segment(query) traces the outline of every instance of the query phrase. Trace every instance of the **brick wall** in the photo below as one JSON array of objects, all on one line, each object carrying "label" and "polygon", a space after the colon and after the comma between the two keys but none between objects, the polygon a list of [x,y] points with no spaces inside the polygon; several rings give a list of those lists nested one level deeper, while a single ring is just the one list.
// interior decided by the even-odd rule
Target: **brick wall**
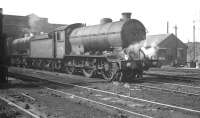
[{"label": "brick wall", "polygon": [[[180,65],[182,65],[186,64],[187,58],[187,46],[182,43],[176,36],[172,35],[168,36],[170,37],[166,37],[168,38],[164,40],[159,46],[162,50],[162,48],[165,49],[166,49],[166,53],[164,54],[165,60],[163,63],[165,65],[174,65],[172,64],[176,63]],[[159,57],[159,54],[158,55]]]}]

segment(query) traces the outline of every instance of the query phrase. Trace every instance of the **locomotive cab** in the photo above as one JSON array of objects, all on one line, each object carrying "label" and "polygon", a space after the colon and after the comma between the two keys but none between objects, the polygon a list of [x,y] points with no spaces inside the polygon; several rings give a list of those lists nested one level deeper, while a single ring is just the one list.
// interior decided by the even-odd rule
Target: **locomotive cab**
[{"label": "locomotive cab", "polygon": [[63,58],[65,54],[65,41],[66,39],[65,34],[65,30],[61,29],[59,29],[53,32],[53,40],[54,54],[54,58]]}]

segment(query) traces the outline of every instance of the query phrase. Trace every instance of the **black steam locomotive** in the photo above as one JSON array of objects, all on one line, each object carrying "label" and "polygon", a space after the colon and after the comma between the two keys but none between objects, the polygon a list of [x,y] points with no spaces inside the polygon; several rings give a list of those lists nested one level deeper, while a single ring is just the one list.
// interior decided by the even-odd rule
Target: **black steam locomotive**
[{"label": "black steam locomotive", "polygon": [[51,33],[18,39],[14,40],[12,44],[13,51],[11,57],[11,64],[15,66],[30,68],[41,69],[52,71],[56,71],[63,72],[70,74],[80,72],[87,77],[91,77],[99,75],[108,80],[120,80],[123,78],[133,77],[131,78],[142,76],[144,69],[148,69],[148,61],[144,53],[140,49],[129,52],[127,50],[130,45],[136,44],[146,38],[146,30],[143,24],[139,21],[135,19],[131,19],[131,13],[122,13],[123,18],[119,21],[113,23],[111,19],[107,18],[102,19],[100,24],[92,26],[86,26],[83,24],[77,23],[66,26],[60,27],[56,29]]}]

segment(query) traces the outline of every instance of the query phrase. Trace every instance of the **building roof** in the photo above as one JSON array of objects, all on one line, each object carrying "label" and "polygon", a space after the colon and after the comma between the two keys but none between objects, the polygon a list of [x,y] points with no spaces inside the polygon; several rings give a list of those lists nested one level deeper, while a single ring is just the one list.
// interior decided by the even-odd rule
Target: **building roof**
[{"label": "building roof", "polygon": [[168,39],[171,39],[172,38],[177,40],[179,44],[180,45],[181,45],[187,48],[187,45],[182,42],[179,38],[174,35],[175,34],[169,33],[171,34],[163,34],[153,35],[149,35],[145,38],[147,39],[142,42],[142,43],[144,47],[154,47],[161,46],[161,42],[163,44],[164,41]]},{"label": "building roof", "polygon": [[171,35],[174,35],[172,34],[160,34],[156,35],[148,35],[146,38],[145,43],[147,43],[143,45],[147,46],[157,46],[168,37]]}]

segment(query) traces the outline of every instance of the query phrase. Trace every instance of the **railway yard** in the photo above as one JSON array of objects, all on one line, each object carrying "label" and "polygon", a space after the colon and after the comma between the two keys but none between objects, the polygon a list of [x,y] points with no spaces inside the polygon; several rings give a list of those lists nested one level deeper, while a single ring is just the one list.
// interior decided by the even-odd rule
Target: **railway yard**
[{"label": "railway yard", "polygon": [[[198,20],[193,17],[193,42],[190,42],[189,33],[182,32],[183,25],[180,24],[180,36],[176,34],[178,28],[175,22],[171,18],[178,16],[178,12],[172,17],[163,12],[160,18],[154,16],[154,19],[145,19],[157,12],[158,6],[154,7],[155,11],[151,12],[146,12],[147,7],[142,5],[148,17],[141,16],[134,13],[132,18],[132,10],[129,12],[122,12],[117,21],[113,15],[120,11],[118,7],[114,12],[107,9],[104,13],[107,17],[102,17],[99,11],[91,16],[87,16],[87,11],[73,12],[75,8],[63,11],[65,7],[74,6],[67,1],[67,5],[63,6],[57,5],[63,10],[59,10],[60,15],[55,17],[66,22],[63,24],[53,23],[49,23],[47,17],[40,17],[33,13],[26,15],[18,15],[4,14],[2,8],[0,8],[0,118],[200,118],[200,69],[199,42],[195,40],[195,28]],[[167,20],[167,32],[163,33],[154,23],[160,24],[162,20]],[[87,5],[80,4],[77,10],[88,8],[93,10],[93,5],[87,3]],[[99,23],[94,24],[91,17],[95,17],[95,14],[101,18]],[[54,12],[43,7],[48,12],[53,16],[57,9],[55,4],[52,8]],[[183,19],[191,17],[186,14],[181,20],[186,24],[192,24]],[[102,5],[94,4],[105,7],[109,3],[101,1]],[[169,21],[176,25],[169,28]],[[155,31],[151,29],[157,29],[159,34],[153,34]],[[76,13],[85,13],[84,17]],[[186,43],[182,40],[185,38],[189,41]],[[38,8],[41,3],[34,5]],[[175,29],[175,33],[168,30]],[[128,5],[119,5],[125,8]],[[88,17],[92,22],[87,22]],[[135,4],[135,2],[131,6],[131,10]],[[109,9],[115,5],[109,5]],[[25,4],[22,7],[16,6],[24,9]],[[110,16],[108,12],[113,12]],[[76,18],[71,21],[70,18]],[[84,5],[84,8],[79,7]],[[72,16],[77,15],[78,17]]]},{"label": "railway yard", "polygon": [[[200,98],[200,81],[197,79],[200,78],[199,70],[181,69],[151,69],[145,73],[143,79],[131,81],[127,83],[117,82],[110,82],[97,78],[87,78],[82,76],[65,74],[61,73],[30,69],[27,69],[15,67],[9,67],[9,83],[5,87],[1,85],[1,91],[0,102],[2,103],[0,107],[0,117],[5,118],[79,118],[200,118],[200,106],[199,102]],[[186,74],[181,76],[183,72]]]}]

